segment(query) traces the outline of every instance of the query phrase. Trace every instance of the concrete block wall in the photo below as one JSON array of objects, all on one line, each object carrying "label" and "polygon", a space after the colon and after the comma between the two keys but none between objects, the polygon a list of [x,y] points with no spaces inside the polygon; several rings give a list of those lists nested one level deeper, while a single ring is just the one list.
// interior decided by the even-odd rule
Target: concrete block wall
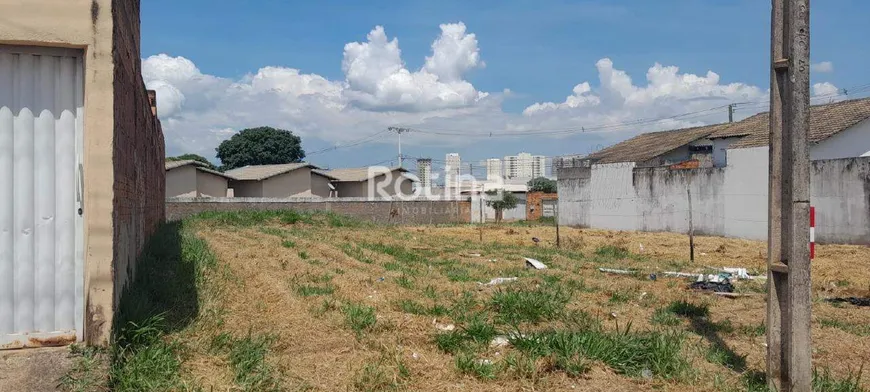
[{"label": "concrete block wall", "polygon": [[127,283],[131,279],[135,269],[135,263],[147,239],[164,219],[165,212],[164,137],[160,123],[152,109],[151,100],[141,77],[139,0],[112,0],[114,82],[113,80],[114,99],[113,111],[114,115],[113,162],[114,175],[113,188],[113,271],[114,293],[113,310],[117,310],[118,301]]},{"label": "concrete block wall", "polygon": [[394,224],[422,224],[467,223],[471,222],[471,203],[468,199],[446,200],[429,200],[425,199],[407,200],[393,200],[358,198],[323,199],[317,198],[172,198],[166,200],[166,221],[182,219],[206,211],[282,210],[315,211],[328,211],[377,223]]},{"label": "concrete block wall", "polygon": [[[696,234],[763,240],[767,238],[768,190],[767,168],[769,151],[765,147],[728,150],[728,167],[673,170],[666,168],[637,168],[629,163],[594,165],[590,168],[562,168],[558,173],[560,224],[567,225],[618,230],[687,232],[689,228],[689,190],[691,194],[693,226]],[[816,207],[816,242],[821,243],[834,243],[870,245],[870,157],[812,161],[811,170],[811,204]]]}]

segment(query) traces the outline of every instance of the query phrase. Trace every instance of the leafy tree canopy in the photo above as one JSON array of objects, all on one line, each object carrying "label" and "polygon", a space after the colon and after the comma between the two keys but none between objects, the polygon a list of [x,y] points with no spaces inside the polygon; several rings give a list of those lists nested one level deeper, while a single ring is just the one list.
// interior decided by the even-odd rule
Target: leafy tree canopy
[{"label": "leafy tree canopy", "polygon": [[301,146],[301,139],[290,131],[268,127],[253,128],[244,129],[219,145],[216,150],[217,156],[222,162],[222,169],[228,170],[249,165],[284,164],[301,162],[306,156]]},{"label": "leafy tree canopy", "polygon": [[549,179],[545,177],[539,177],[531,180],[527,183],[529,192],[557,193],[557,185],[556,181]]},{"label": "leafy tree canopy", "polygon": [[486,192],[489,200],[485,201],[487,205],[498,211],[508,210],[516,208],[519,200],[512,192],[505,192],[501,190],[491,190]]},{"label": "leafy tree canopy", "polygon": [[189,153],[173,157],[166,157],[166,161],[175,161],[192,160],[200,162],[206,164],[208,168],[215,169],[215,166],[204,157],[200,155],[196,154]]}]

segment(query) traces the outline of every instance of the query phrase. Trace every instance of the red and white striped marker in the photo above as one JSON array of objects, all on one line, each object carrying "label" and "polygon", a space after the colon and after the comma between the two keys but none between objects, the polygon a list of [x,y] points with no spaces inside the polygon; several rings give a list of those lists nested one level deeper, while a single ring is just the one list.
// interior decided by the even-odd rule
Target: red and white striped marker
[{"label": "red and white striped marker", "polygon": [[815,223],[815,208],[812,206],[810,206],[810,240],[809,247],[810,255],[809,253],[810,260],[814,259],[815,251],[814,233]]}]

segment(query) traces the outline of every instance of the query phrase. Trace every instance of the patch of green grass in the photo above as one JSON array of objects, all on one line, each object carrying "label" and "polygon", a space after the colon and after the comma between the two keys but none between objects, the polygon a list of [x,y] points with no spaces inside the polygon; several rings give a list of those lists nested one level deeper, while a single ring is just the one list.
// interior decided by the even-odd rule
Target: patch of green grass
[{"label": "patch of green grass", "polygon": [[368,392],[393,391],[400,390],[407,379],[411,376],[410,371],[401,359],[394,359],[390,365],[387,360],[383,358],[377,362],[371,363],[367,363],[356,373],[354,383],[354,388],[359,391]]},{"label": "patch of green grass", "polygon": [[292,248],[296,247],[296,243],[294,241],[290,240],[285,240],[282,242],[282,246],[286,248]]},{"label": "patch of green grass", "polygon": [[267,227],[262,227],[258,230],[265,234],[271,235],[279,237],[284,237],[287,233],[287,231],[282,229],[273,227]]},{"label": "patch of green grass", "polygon": [[709,305],[705,304],[696,304],[683,300],[679,300],[671,303],[667,308],[668,311],[679,316],[690,318],[694,318],[707,317],[709,314]]},{"label": "patch of green grass", "polygon": [[404,288],[409,290],[413,290],[415,286],[413,278],[409,278],[407,275],[403,274],[403,275],[397,278],[396,279],[396,284]]},{"label": "patch of green grass", "polygon": [[338,214],[331,212],[325,212],[323,213],[326,218],[327,223],[330,227],[339,228],[354,228],[363,227],[371,225],[370,223],[357,218],[344,215]]},{"label": "patch of green grass", "polygon": [[383,243],[360,243],[359,246],[375,252],[382,253],[393,257],[398,262],[403,264],[412,265],[422,263],[425,261],[422,255],[414,251],[410,250],[398,245],[391,245]]},{"label": "patch of green grass", "polygon": [[737,332],[742,335],[753,337],[757,337],[764,336],[766,332],[766,327],[763,322],[758,324],[752,324],[742,325],[737,328]]},{"label": "patch of green grass", "polygon": [[465,334],[461,331],[454,330],[448,332],[440,333],[435,336],[435,342],[437,347],[441,350],[447,353],[455,353],[466,346],[466,340]]},{"label": "patch of green grass", "polygon": [[213,337],[211,348],[216,352],[228,352],[228,362],[232,368],[235,384],[243,391],[282,391],[282,383],[278,371],[265,360],[276,337],[271,335],[254,335],[249,332],[247,336],[240,338],[235,338],[225,333]]},{"label": "patch of green grass", "polygon": [[428,286],[424,289],[423,294],[427,297],[434,300],[438,298],[437,292],[436,291],[434,287],[430,285],[426,285]]},{"label": "patch of green grass", "polygon": [[595,249],[597,250],[593,253],[597,256],[604,259],[611,259],[616,260],[629,258],[633,255],[630,251],[623,247],[619,247],[610,245],[605,245]]},{"label": "patch of green grass", "polygon": [[300,251],[299,250],[298,255],[302,260],[306,260],[309,258],[309,254],[305,251]]},{"label": "patch of green grass", "polygon": [[472,310],[479,305],[473,293],[467,291],[462,293],[458,299],[453,304],[450,309],[450,315],[455,321],[460,323],[465,322],[470,319],[470,316],[475,315]]},{"label": "patch of green grass", "polygon": [[453,268],[447,269],[444,273],[450,281],[455,282],[469,282],[474,280],[467,269],[459,267],[455,267]]},{"label": "patch of green grass", "polygon": [[115,321],[109,354],[108,379],[109,389],[120,391],[161,390],[180,390],[184,385],[179,374],[181,365],[181,348],[178,342],[166,338],[166,334],[187,327],[199,314],[199,302],[210,292],[201,290],[207,271],[214,269],[218,262],[204,240],[197,237],[190,228],[190,221],[176,221],[161,225],[147,242],[137,262],[137,274],[122,293]]},{"label": "patch of green grass", "polygon": [[850,372],[846,377],[841,379],[833,376],[827,368],[813,370],[813,385],[812,389],[815,391],[834,392],[861,392],[866,391],[861,382],[861,377],[862,369],[855,373]]},{"label": "patch of green grass", "polygon": [[64,391],[75,392],[88,392],[98,390],[107,390],[105,374],[105,364],[103,350],[97,347],[74,344],[69,347],[70,355],[73,359],[73,363],[69,372],[60,379],[60,386]]},{"label": "patch of green grass", "polygon": [[500,289],[493,294],[488,305],[498,313],[498,319],[506,324],[516,325],[523,322],[537,323],[543,321],[557,319],[562,316],[566,305],[572,297],[572,292],[560,284],[545,284],[531,290],[511,287],[504,289]]},{"label": "patch of green grass", "polygon": [[468,322],[452,331],[437,334],[435,338],[435,342],[439,349],[448,353],[455,353],[461,350],[474,346],[483,347],[487,346],[498,333],[497,329],[488,319],[485,313],[476,313],[468,317]]},{"label": "patch of green grass", "polygon": [[363,333],[363,332],[371,330],[377,322],[375,308],[359,304],[349,303],[342,306],[341,310],[345,317],[345,324],[351,329],[360,337]]},{"label": "patch of green grass", "polygon": [[862,324],[851,323],[834,319],[827,318],[819,319],[819,324],[824,327],[835,328],[839,329],[851,334],[858,336],[870,336],[870,326]]},{"label": "patch of green grass", "polygon": [[120,332],[113,348],[112,362],[109,373],[111,390],[122,391],[161,390],[172,390],[181,387],[182,383],[179,372],[181,367],[180,348],[177,343],[164,340],[165,322],[162,315],[155,315],[138,324],[131,321]]},{"label": "patch of green grass", "polygon": [[637,293],[633,290],[623,289],[619,289],[611,292],[609,300],[608,298],[608,303],[613,304],[620,304],[629,302],[635,295]]},{"label": "patch of green grass", "polygon": [[600,361],[619,373],[635,377],[640,376],[642,371],[649,370],[653,375],[668,379],[678,379],[686,375],[690,368],[689,363],[680,351],[684,338],[682,334],[676,331],[658,332],[630,332],[630,325],[623,330],[607,331],[592,329],[575,331],[555,330],[510,336],[510,341],[518,350],[537,357],[547,356],[552,357],[557,369],[574,374],[579,374],[586,370],[589,362]]},{"label": "patch of green grass", "polygon": [[455,361],[456,367],[463,373],[472,375],[477,378],[484,380],[492,380],[496,378],[497,370],[497,366],[492,362],[488,360],[476,358],[474,354],[466,352],[456,356]]},{"label": "patch of green grass", "polygon": [[651,322],[655,324],[667,326],[678,326],[683,322],[675,314],[664,308],[657,308],[651,317]]},{"label": "patch of green grass", "polygon": [[306,284],[301,284],[296,287],[296,291],[298,295],[305,297],[310,296],[318,296],[329,295],[333,294],[335,290],[334,286],[330,284],[322,285],[322,286]]},{"label": "patch of green grass", "polygon": [[362,248],[352,244],[346,243],[342,243],[339,247],[346,255],[359,261],[368,264],[372,264],[373,260],[368,256],[367,256]]},{"label": "patch of green grass", "polygon": [[721,345],[713,344],[707,350],[704,357],[711,363],[721,365],[731,369],[741,369],[745,368],[746,356],[737,355]]},{"label": "patch of green grass", "polygon": [[448,309],[439,305],[434,305],[427,307],[413,300],[403,300],[398,302],[398,308],[402,311],[409,314],[433,316],[442,316],[448,313]]}]

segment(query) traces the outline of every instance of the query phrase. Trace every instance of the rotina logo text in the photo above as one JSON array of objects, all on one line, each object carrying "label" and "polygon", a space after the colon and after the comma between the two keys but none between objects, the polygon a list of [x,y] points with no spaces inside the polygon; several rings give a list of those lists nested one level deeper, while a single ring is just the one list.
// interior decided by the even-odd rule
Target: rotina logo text
[{"label": "rotina logo text", "polygon": [[[440,199],[453,200],[462,196],[487,192],[486,200],[500,200],[503,194],[500,190],[504,188],[504,181],[500,178],[481,181],[470,175],[461,175],[445,176],[446,180],[443,186],[435,189],[422,186],[422,182],[419,177],[409,172],[385,166],[373,166],[368,168],[367,179],[368,190],[367,194],[372,197],[405,200],[414,200],[422,197],[428,200],[436,200]],[[431,173],[430,181],[435,182],[440,176],[436,173]]]}]

